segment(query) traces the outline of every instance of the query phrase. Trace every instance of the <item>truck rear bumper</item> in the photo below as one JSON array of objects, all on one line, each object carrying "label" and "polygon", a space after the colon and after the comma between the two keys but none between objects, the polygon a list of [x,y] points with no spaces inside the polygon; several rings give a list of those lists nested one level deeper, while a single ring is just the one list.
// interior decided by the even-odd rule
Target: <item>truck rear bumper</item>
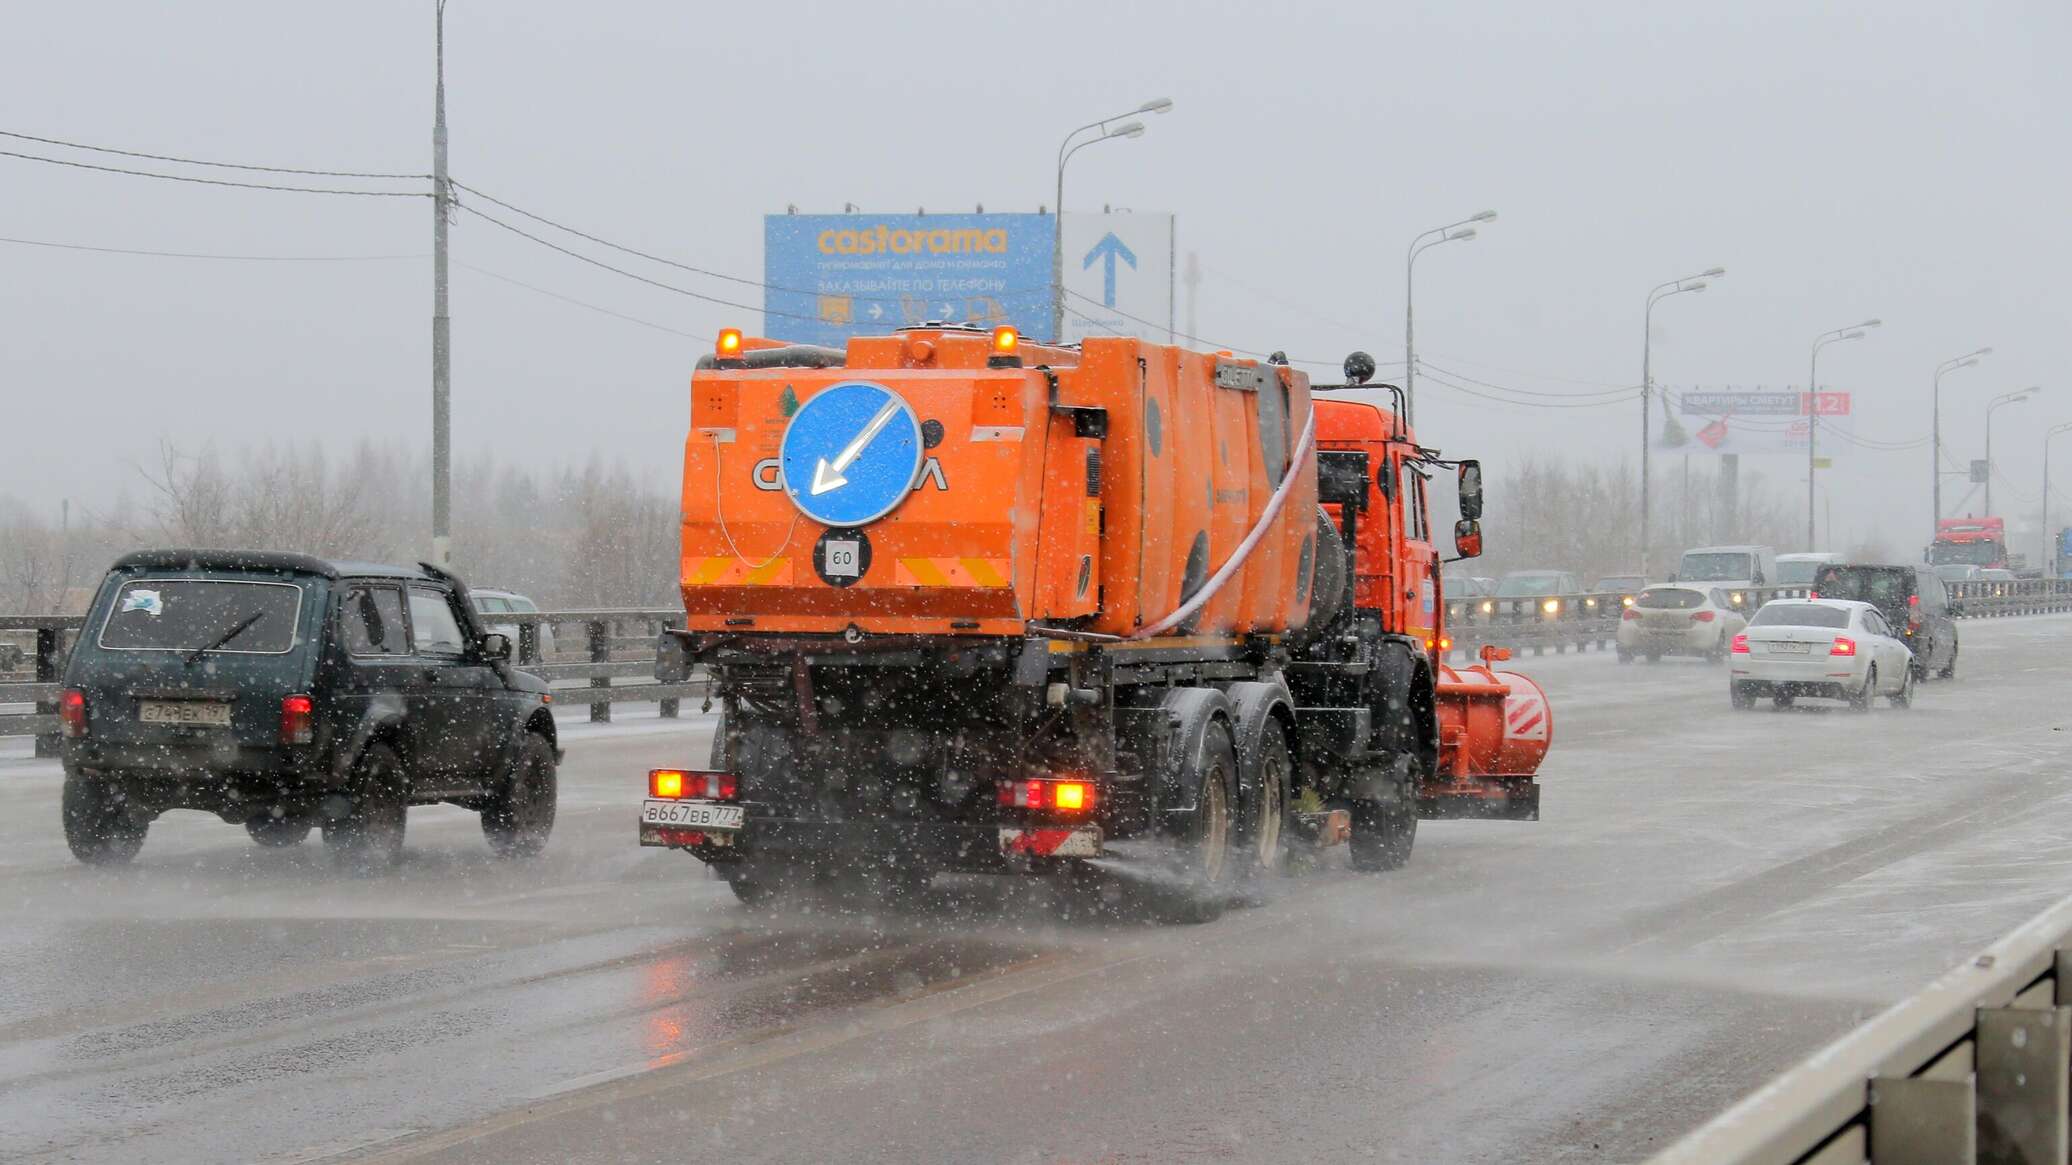
[{"label": "truck rear bumper", "polygon": [[1474,777],[1470,776],[1438,785],[1427,785],[1421,790],[1418,802],[1418,816],[1424,819],[1466,819],[1528,821],[1539,821],[1540,785],[1529,777]]},{"label": "truck rear bumper", "polygon": [[728,833],[701,833],[644,824],[640,828],[640,845],[685,849],[708,863],[728,863],[763,854],[809,856],[816,862],[839,864],[896,858],[943,869],[1005,873],[1013,870],[1003,851],[1006,840],[1003,829],[997,825],[912,821],[810,821],[791,818],[751,816],[741,831]]}]

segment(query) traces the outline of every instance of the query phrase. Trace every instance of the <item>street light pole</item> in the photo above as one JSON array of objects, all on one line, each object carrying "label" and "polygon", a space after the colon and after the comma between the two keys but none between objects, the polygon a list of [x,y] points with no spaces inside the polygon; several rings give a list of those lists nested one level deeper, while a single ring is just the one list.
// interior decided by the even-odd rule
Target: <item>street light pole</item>
[{"label": "street light pole", "polygon": [[1940,439],[1940,381],[1947,372],[1976,365],[1982,357],[1991,354],[1992,347],[1984,347],[1971,353],[1945,361],[1936,367],[1932,393],[1932,505],[1931,538],[1942,517],[1941,497],[1942,451]]},{"label": "street light pole", "polygon": [[2050,490],[2049,480],[2051,444],[2054,438],[2062,432],[2072,431],[2072,422],[2056,424],[2046,432],[2043,467],[2041,552],[2038,561],[2042,569],[2048,571],[2048,577],[2056,578],[2061,576],[2063,567],[2057,562],[2053,553],[2056,543],[2051,534],[2049,518]]},{"label": "street light pole", "polygon": [[1423,232],[1413,238],[1406,254],[1405,349],[1405,421],[1414,428],[1415,418],[1414,287],[1414,265],[1417,257],[1425,250],[1445,242],[1471,240],[1478,236],[1476,229],[1470,224],[1493,221],[1498,217],[1494,210],[1485,210],[1468,218]]},{"label": "street light pole", "polygon": [[[1130,111],[1094,121],[1078,127],[1065,136],[1059,148],[1056,172],[1056,190],[1051,288],[1053,298],[1052,337],[1055,342],[1063,343],[1064,309],[1062,230],[1064,173],[1066,164],[1073,153],[1087,145],[1113,139],[1141,137],[1145,131],[1144,123],[1136,121],[1111,128],[1109,124],[1134,114],[1170,112],[1174,104],[1171,98],[1158,98],[1144,103]],[[1093,129],[1102,131],[1095,136],[1074,144],[1079,135]]]},{"label": "street light pole", "polygon": [[1994,515],[1991,499],[1993,464],[1991,448],[1992,440],[1992,413],[2007,405],[2022,403],[2041,389],[2039,385],[2003,394],[1990,401],[1986,411],[1985,456],[1987,470],[1985,484],[1984,508],[1987,516]]},{"label": "street light pole", "polygon": [[1649,291],[1644,312],[1643,389],[1641,396],[1641,500],[1640,563],[1643,577],[1649,574],[1651,498],[1650,416],[1652,393],[1651,363],[1652,311],[1657,302],[1672,295],[1705,290],[1707,280],[1724,276],[1724,267],[1714,267],[1700,273],[1661,284]]},{"label": "street light pole", "polygon": [[443,72],[443,16],[446,0],[439,0],[435,9],[435,119],[433,131],[433,206],[434,298],[432,327],[433,497],[431,561],[442,569],[450,565],[451,481],[450,424],[450,322],[448,306],[448,225],[451,194],[447,171],[447,134]]},{"label": "street light pole", "polygon": [[1867,330],[1882,326],[1882,320],[1874,318],[1849,327],[1822,334],[1814,341],[1811,351],[1808,388],[1804,400],[1807,419],[1808,461],[1807,523],[1806,548],[1809,552],[1819,548],[1815,521],[1815,504],[1818,404],[1817,360],[1820,350],[1829,344],[1863,338]]}]

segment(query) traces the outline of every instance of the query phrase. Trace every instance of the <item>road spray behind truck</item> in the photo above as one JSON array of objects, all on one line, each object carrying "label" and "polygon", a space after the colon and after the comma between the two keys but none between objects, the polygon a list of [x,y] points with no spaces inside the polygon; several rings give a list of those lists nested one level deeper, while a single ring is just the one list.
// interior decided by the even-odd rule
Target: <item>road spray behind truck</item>
[{"label": "road spray behind truck", "polygon": [[846,350],[781,344],[726,331],[693,375],[682,506],[683,630],[664,635],[657,675],[672,680],[704,667],[725,717],[707,766],[652,771],[639,829],[640,844],[685,849],[712,866],[751,905],[817,876],[860,874],[909,888],[944,870],[1051,875],[1126,870],[1175,918],[1211,917],[1238,883],[1282,867],[1292,846],[1348,842],[1357,869],[1391,870],[1408,860],[1420,817],[1538,818],[1537,767],[1551,739],[1552,709],[1533,681],[1490,665],[1451,668],[1428,484],[1440,471],[1458,475],[1457,554],[1480,553],[1481,467],[1418,444],[1396,408],[1312,395],[1363,386],[1374,366],[1362,353],[1347,360],[1348,384],[1322,389],[1291,367],[1113,337],[1067,347],[1027,344],[1012,330],[933,326],[850,340]]}]

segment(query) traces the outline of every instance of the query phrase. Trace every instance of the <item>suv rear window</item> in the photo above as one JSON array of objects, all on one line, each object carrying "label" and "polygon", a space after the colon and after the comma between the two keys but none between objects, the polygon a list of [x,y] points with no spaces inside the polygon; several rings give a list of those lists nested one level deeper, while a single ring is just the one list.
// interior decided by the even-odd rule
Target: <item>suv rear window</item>
[{"label": "suv rear window", "polygon": [[1751,626],[1793,626],[1831,628],[1844,628],[1848,626],[1850,613],[1848,609],[1803,603],[1771,603],[1761,608],[1750,622]]},{"label": "suv rear window", "polygon": [[235,580],[180,578],[132,580],[121,586],[97,640],[102,649],[192,651],[204,648],[231,653],[280,654],[293,650],[303,588],[294,584]]},{"label": "suv rear window", "polygon": [[1812,588],[1822,598],[1843,599],[1869,602],[1882,608],[1891,609],[1905,606],[1909,597],[1915,594],[1913,569],[1909,568],[1857,567],[1828,567],[1820,572]]},{"label": "suv rear window", "polygon": [[1681,588],[1658,588],[1645,591],[1635,598],[1634,605],[1641,608],[1670,610],[1687,610],[1704,606],[1707,597],[1704,592]]}]

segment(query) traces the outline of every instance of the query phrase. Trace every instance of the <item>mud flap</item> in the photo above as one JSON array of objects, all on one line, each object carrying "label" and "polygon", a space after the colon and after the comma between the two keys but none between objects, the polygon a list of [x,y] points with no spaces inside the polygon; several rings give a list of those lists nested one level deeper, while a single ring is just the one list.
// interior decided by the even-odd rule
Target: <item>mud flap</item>
[{"label": "mud flap", "polygon": [[1012,863],[1019,863],[1038,858],[1094,858],[1103,855],[1103,835],[1099,826],[1087,825],[1074,828],[1028,828],[1005,826],[998,827],[1001,854]]}]

